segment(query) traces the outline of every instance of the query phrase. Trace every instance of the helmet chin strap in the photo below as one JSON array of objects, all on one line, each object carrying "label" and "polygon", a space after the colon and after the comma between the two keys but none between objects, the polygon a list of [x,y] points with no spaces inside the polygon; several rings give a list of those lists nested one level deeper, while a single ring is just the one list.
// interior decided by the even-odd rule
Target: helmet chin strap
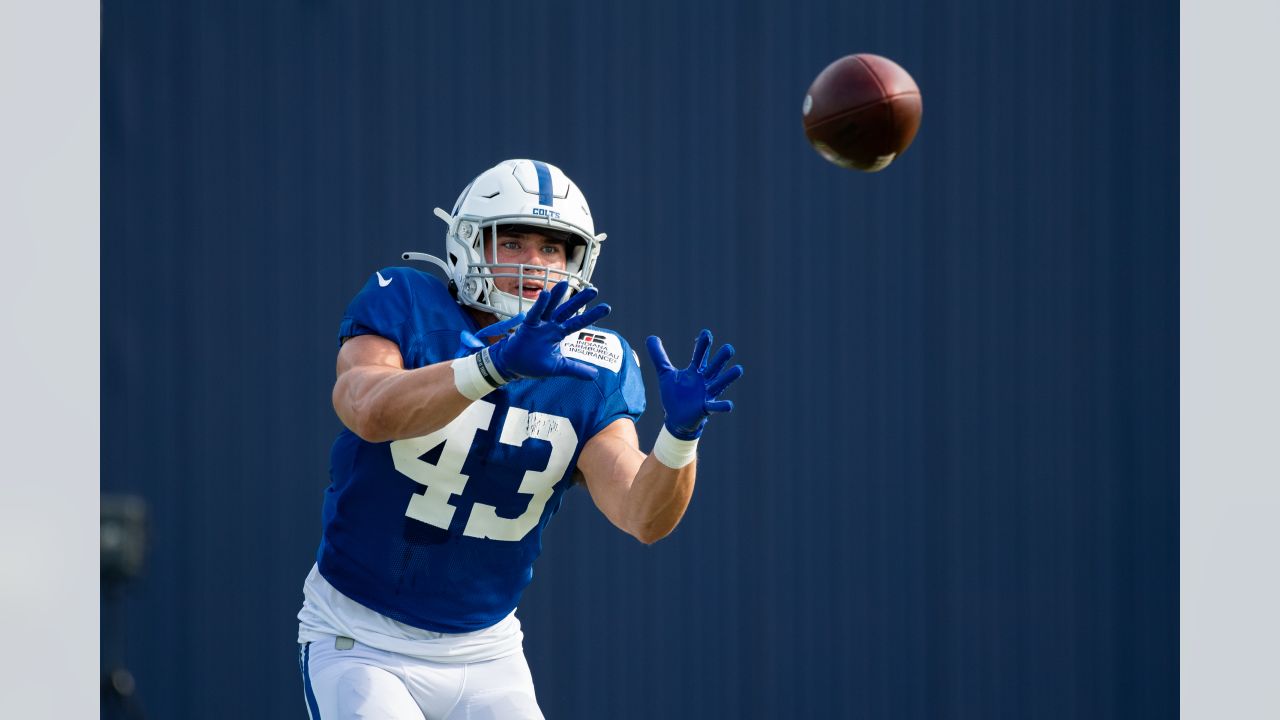
[{"label": "helmet chin strap", "polygon": [[526,309],[523,299],[495,288],[487,299],[490,306],[493,307],[497,314],[504,315],[509,318],[517,315]]}]

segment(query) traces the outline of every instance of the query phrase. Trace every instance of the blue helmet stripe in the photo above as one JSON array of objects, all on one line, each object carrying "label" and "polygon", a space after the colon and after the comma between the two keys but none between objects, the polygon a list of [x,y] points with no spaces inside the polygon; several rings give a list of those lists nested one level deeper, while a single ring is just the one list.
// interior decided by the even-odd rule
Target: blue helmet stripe
[{"label": "blue helmet stripe", "polygon": [[532,162],[536,170],[539,186],[539,202],[541,205],[552,206],[554,197],[552,185],[551,174],[547,165],[543,162],[534,160]]}]

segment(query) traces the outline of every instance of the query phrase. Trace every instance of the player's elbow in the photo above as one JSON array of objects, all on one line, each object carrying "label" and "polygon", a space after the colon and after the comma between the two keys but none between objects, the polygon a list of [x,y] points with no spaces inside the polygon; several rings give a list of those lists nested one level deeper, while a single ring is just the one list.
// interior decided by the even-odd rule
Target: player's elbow
[{"label": "player's elbow", "polygon": [[357,423],[352,426],[348,426],[351,431],[363,440],[369,443],[380,443],[392,440],[393,438],[390,434],[383,431],[377,426],[370,423]]},{"label": "player's elbow", "polygon": [[673,528],[657,528],[649,526],[633,528],[629,534],[644,545],[652,545],[668,536]]},{"label": "player's elbow", "polygon": [[647,513],[645,514],[632,514],[626,517],[618,526],[638,541],[646,545],[652,545],[671,534],[680,521],[680,517],[662,513]]},{"label": "player's elbow", "polygon": [[366,402],[352,404],[339,414],[345,425],[356,435],[367,442],[374,443],[386,442],[393,439],[393,430],[390,426],[388,415],[375,403]]}]

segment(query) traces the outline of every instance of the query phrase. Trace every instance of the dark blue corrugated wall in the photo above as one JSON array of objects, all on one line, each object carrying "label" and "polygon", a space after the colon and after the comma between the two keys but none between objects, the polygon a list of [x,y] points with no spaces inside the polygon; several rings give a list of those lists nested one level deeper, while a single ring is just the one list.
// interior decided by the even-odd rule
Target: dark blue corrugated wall
[{"label": "dark blue corrugated wall", "polygon": [[[329,443],[338,426],[329,402],[338,318],[371,270],[397,262],[401,250],[438,250],[443,226],[431,215],[480,170],[506,157],[531,156],[558,163],[585,189],[608,240],[596,280],[616,310],[610,324],[637,343],[653,332],[682,347],[704,323],[737,345],[748,374],[731,392],[740,410],[709,427],[695,502],[675,535],[649,549],[612,530],[577,489],[554,524],[521,612],[540,700],[550,717],[1165,718],[1177,714],[1177,159],[1177,6],[1171,1],[876,0],[860,3],[745,2],[362,3],[358,2],[104,2],[102,68],[102,489],[144,494],[154,511],[149,574],[129,594],[127,654],[150,718],[305,717],[293,643],[300,585],[315,552]],[[913,148],[885,172],[868,177],[823,163],[800,133],[800,102],[811,78],[833,58],[858,50],[892,56],[913,73],[924,92],[925,120]],[[652,407],[640,425],[647,445],[661,422],[649,367]]]}]

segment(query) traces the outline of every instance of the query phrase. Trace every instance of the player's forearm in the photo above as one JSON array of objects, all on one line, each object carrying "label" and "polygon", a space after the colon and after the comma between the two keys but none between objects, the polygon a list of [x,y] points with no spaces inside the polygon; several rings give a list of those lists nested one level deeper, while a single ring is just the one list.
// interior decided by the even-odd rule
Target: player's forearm
[{"label": "player's forearm", "polygon": [[625,509],[625,524],[630,534],[646,544],[656,542],[671,533],[681,520],[689,504],[693,492],[696,476],[696,459],[677,469],[669,467],[650,454],[641,465],[626,496]]},{"label": "player's forearm", "polygon": [[450,362],[443,362],[412,370],[389,368],[362,368],[350,371],[340,378],[334,389],[334,406],[345,425],[364,440],[371,442],[381,442],[422,436],[444,427],[473,402],[458,391]]}]

